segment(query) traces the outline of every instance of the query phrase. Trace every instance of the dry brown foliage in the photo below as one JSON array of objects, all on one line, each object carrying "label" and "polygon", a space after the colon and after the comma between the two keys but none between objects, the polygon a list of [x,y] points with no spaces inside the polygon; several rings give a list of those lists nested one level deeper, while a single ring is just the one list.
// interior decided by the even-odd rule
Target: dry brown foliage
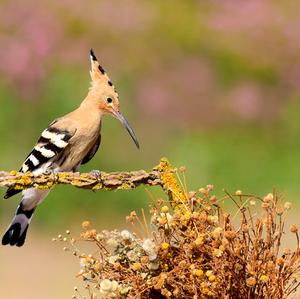
[{"label": "dry brown foliage", "polygon": [[[278,195],[274,192],[262,198],[237,191],[233,194],[226,192],[225,196],[219,199],[212,194],[213,186],[209,185],[194,192],[187,192],[185,186],[185,177],[181,180],[177,172],[164,161],[157,167],[161,172],[163,187],[169,198],[168,204],[161,198],[151,204],[149,211],[151,218],[149,226],[143,210],[140,217],[133,211],[126,219],[132,226],[132,231],[99,231],[92,229],[88,221],[82,223],[83,231],[79,237],[70,237],[69,230],[66,237],[59,236],[53,240],[69,241],[69,245],[63,249],[72,250],[74,255],[80,259],[80,270],[77,276],[82,278],[90,298],[250,298],[293,298],[299,285],[300,257],[298,228],[295,224],[290,227],[290,233],[295,235],[295,246],[291,249],[282,249],[281,245],[286,217],[291,205],[288,201],[281,206]],[[229,199],[236,205],[236,212],[230,214],[223,208]],[[90,254],[84,254],[80,248],[81,242],[91,242]],[[85,297],[76,286],[74,298]],[[185,169],[181,169],[179,173],[184,174]]]}]

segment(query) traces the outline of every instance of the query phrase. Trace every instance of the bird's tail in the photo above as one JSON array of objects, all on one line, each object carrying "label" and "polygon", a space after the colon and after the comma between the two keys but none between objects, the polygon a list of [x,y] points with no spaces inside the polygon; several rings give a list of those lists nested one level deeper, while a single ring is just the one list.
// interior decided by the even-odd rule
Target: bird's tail
[{"label": "bird's tail", "polygon": [[15,245],[19,247],[23,245],[25,241],[28,228],[29,225],[36,207],[48,194],[49,190],[28,189],[22,192],[23,193],[23,197],[21,202],[17,209],[14,217],[5,234],[3,235],[2,242],[3,245],[11,245],[11,246]]},{"label": "bird's tail", "polygon": [[25,211],[22,206],[22,202],[21,202],[17,209],[16,214],[13,219],[9,227],[4,235],[2,239],[2,244],[5,245],[15,245],[19,247],[23,245],[24,244],[27,232],[33,213],[35,209]]}]

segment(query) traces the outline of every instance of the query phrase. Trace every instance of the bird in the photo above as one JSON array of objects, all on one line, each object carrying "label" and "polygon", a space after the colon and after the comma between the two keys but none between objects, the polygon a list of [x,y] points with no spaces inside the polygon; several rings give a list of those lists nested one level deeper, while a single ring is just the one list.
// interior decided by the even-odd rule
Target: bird
[{"label": "bird", "polygon": [[[79,171],[80,166],[89,162],[95,155],[100,145],[101,139],[101,124],[103,116],[108,115],[115,117],[124,125],[138,149],[139,143],[135,134],[131,127],[120,111],[119,96],[113,84],[110,80],[105,70],[99,63],[92,49],[91,48],[90,53],[91,70],[90,71],[91,83],[87,95],[81,103],[78,108],[63,116],[54,120],[41,134],[36,144],[25,160],[20,170],[21,173],[31,172],[37,176],[44,173],[67,172],[72,172]],[[9,187],[3,198],[7,199],[21,192],[22,192],[22,199],[8,228],[2,238],[2,244],[20,247],[24,244],[31,219],[37,207],[46,197],[51,189],[41,189],[31,188],[21,191]]]}]

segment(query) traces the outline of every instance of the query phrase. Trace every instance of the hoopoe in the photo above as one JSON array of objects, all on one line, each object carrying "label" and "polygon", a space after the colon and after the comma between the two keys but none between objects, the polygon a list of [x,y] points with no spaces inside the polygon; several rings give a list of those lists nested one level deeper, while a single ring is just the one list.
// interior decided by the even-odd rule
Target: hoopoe
[{"label": "hoopoe", "polygon": [[[35,176],[47,172],[70,171],[78,171],[80,166],[90,161],[96,153],[99,147],[101,139],[100,131],[101,127],[101,120],[104,115],[111,115],[120,120],[127,130],[138,148],[140,147],[135,134],[130,126],[119,110],[119,103],[118,94],[102,66],[98,62],[96,57],[92,50],[90,52],[91,68],[90,72],[91,80],[91,85],[87,95],[78,108],[70,113],[53,121],[42,133],[37,143],[21,167],[20,172],[26,172],[31,171]],[[28,228],[34,212],[36,208],[48,194],[50,190],[30,188],[22,192],[22,199],[17,209],[13,219],[2,239],[2,245],[15,245],[20,247],[24,244]],[[9,188],[4,197],[6,199],[20,192],[20,190]]]}]

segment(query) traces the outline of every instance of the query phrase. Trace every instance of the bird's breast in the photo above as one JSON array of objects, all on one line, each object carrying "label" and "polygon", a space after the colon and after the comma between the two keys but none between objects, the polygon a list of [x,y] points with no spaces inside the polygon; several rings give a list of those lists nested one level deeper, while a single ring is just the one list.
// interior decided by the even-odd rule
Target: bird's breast
[{"label": "bird's breast", "polygon": [[71,138],[69,144],[65,150],[61,159],[65,159],[64,160],[61,166],[61,171],[71,171],[79,165],[93,147],[97,141],[99,137],[100,129],[100,124],[97,128],[93,128],[81,129],[77,130],[75,135]]}]

